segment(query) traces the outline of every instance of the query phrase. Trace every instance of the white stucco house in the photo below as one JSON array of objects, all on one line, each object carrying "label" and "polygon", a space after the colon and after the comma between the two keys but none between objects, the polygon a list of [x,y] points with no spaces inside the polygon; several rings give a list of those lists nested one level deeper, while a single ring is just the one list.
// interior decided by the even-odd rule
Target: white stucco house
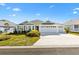
[{"label": "white stucco house", "polygon": [[64,25],[62,24],[56,23],[49,21],[44,22],[39,20],[32,20],[34,21],[30,21],[28,22],[26,21],[19,24],[19,26],[23,28],[23,30],[29,30],[29,29],[33,30],[34,29],[39,30],[42,35],[57,34],[58,33],[64,33]]},{"label": "white stucco house", "polygon": [[69,27],[70,31],[75,32],[79,32],[79,19],[73,19],[75,20],[70,20],[64,23],[65,26],[63,27]]},{"label": "white stucco house", "polygon": [[15,27],[16,27],[16,24],[7,20],[0,20],[0,31],[5,32],[7,29],[7,32],[13,32]]}]

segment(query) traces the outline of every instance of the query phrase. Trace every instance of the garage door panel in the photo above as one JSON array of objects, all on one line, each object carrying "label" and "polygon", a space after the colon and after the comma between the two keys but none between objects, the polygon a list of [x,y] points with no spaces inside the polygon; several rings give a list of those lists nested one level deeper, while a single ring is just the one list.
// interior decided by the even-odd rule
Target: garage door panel
[{"label": "garage door panel", "polygon": [[41,30],[40,28],[40,32],[57,32],[57,29],[53,28],[55,29],[51,28],[53,29],[42,28]]}]

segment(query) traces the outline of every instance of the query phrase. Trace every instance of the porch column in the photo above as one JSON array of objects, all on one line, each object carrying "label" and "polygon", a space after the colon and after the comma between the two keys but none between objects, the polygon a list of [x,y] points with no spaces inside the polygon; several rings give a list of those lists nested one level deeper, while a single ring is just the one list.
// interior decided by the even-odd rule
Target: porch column
[{"label": "porch column", "polygon": [[25,24],[24,26],[24,32],[25,30]]},{"label": "porch column", "polygon": [[72,25],[72,29],[74,32],[74,25]]},{"label": "porch column", "polygon": [[24,31],[24,24],[22,27],[22,31]]},{"label": "porch column", "polygon": [[39,25],[39,30],[41,33],[41,25]]},{"label": "porch column", "polygon": [[32,31],[32,24],[30,27]]},{"label": "porch column", "polygon": [[59,30],[58,25],[57,27],[56,25],[57,32],[58,34]]}]

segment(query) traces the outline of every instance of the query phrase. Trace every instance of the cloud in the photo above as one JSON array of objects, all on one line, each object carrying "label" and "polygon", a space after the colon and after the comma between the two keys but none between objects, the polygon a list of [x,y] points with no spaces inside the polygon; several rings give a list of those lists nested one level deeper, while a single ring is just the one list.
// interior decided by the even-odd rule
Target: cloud
[{"label": "cloud", "polygon": [[74,8],[73,10],[73,14],[78,14],[79,10],[79,8]]},{"label": "cloud", "polygon": [[11,7],[6,7],[7,10],[11,9]]},{"label": "cloud", "polygon": [[14,8],[11,10],[16,11],[21,11],[21,9],[19,8]]},{"label": "cloud", "polygon": [[36,16],[40,16],[41,14],[40,13],[36,13]]},{"label": "cloud", "polygon": [[75,8],[72,10],[77,10],[78,12],[79,8]]},{"label": "cloud", "polygon": [[55,5],[50,5],[49,8],[53,8],[54,6]]},{"label": "cloud", "polygon": [[73,14],[77,14],[78,12],[77,11],[73,11]]},{"label": "cloud", "polygon": [[0,3],[1,6],[5,6],[7,4],[3,3]]},{"label": "cloud", "polygon": [[15,14],[10,15],[8,16],[13,16],[13,17],[17,15]]}]

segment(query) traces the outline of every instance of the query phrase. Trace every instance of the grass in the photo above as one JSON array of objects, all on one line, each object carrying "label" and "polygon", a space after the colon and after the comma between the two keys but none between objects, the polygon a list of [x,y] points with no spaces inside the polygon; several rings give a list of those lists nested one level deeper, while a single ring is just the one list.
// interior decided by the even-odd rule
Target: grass
[{"label": "grass", "polygon": [[79,35],[79,32],[70,32],[70,34]]},{"label": "grass", "polygon": [[6,36],[6,37],[9,36],[10,36],[10,39],[6,40],[0,41],[0,46],[30,46],[34,44],[35,42],[39,40],[39,37],[29,37],[25,35],[7,35],[7,36],[5,34],[1,35],[0,36],[0,37],[4,36],[2,37]]}]

